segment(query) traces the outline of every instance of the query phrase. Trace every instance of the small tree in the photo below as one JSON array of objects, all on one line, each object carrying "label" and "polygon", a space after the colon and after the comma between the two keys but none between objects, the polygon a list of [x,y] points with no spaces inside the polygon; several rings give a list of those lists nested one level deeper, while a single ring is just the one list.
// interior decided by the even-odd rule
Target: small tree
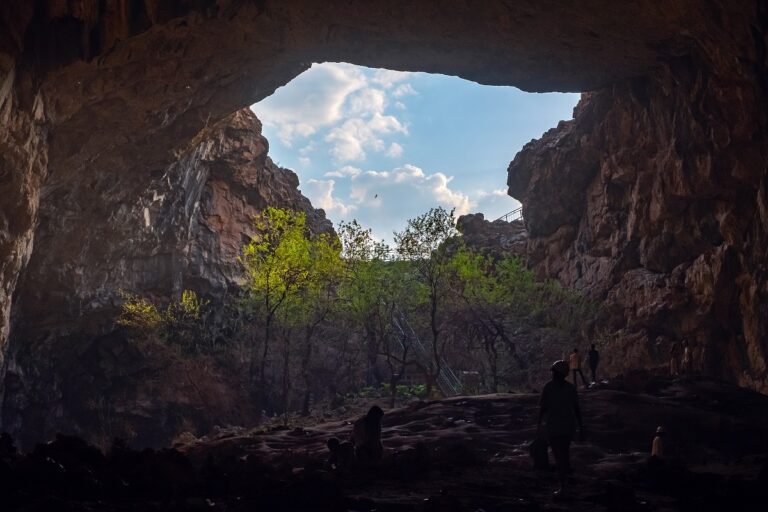
[{"label": "small tree", "polygon": [[258,232],[243,249],[241,259],[245,268],[246,278],[244,301],[247,309],[263,322],[260,357],[256,353],[258,344],[254,338],[252,345],[250,372],[252,382],[256,387],[256,398],[258,411],[264,406],[266,397],[266,374],[267,360],[272,341],[274,325],[278,315],[311,278],[312,253],[310,240],[307,233],[305,213],[268,206],[255,221],[255,226]]},{"label": "small tree", "polygon": [[413,262],[420,276],[422,285],[426,288],[426,300],[429,313],[429,326],[431,337],[431,364],[424,367],[428,394],[430,393],[442,370],[442,355],[447,337],[443,336],[444,311],[446,286],[449,276],[449,269],[451,257],[445,242],[459,234],[455,228],[454,209],[449,212],[441,207],[437,207],[414,219],[408,219],[406,230],[394,234],[397,251],[400,256]]},{"label": "small tree", "polygon": [[414,283],[411,261],[391,261],[391,250],[384,242],[374,240],[371,230],[363,228],[356,220],[349,223],[340,223],[339,233],[342,243],[346,274],[340,293],[352,323],[362,327],[365,342],[368,373],[376,381],[367,383],[381,385],[384,380],[378,369],[379,356],[383,356],[388,372],[387,380],[390,393],[390,407],[394,407],[398,384],[411,363],[409,346],[399,339],[399,333],[393,331],[393,318],[402,309],[409,309],[413,301],[410,285]]}]

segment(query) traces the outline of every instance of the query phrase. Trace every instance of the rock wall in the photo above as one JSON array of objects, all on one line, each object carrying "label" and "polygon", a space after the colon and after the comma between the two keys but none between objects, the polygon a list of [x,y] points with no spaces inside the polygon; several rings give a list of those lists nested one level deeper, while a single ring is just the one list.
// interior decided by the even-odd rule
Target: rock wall
[{"label": "rock wall", "polygon": [[513,256],[526,258],[528,236],[523,219],[517,219],[510,221],[501,220],[487,221],[482,213],[477,213],[460,216],[457,220],[457,229],[461,233],[463,242],[473,249],[494,257],[504,257]]},{"label": "rock wall", "polygon": [[0,55],[0,362],[0,368],[4,358],[10,327],[10,317],[12,298],[19,274],[32,253],[34,227],[40,196],[40,186],[47,175],[47,130],[44,122],[45,114],[40,95],[28,80],[18,79],[11,60]]},{"label": "rock wall", "polygon": [[[693,347],[694,370],[768,392],[768,277],[765,266],[768,237],[768,131],[768,69],[766,65],[766,33],[754,27],[752,35],[731,46],[714,39],[700,41],[699,50],[687,58],[674,59],[653,75],[620,82],[582,97],[573,120],[562,123],[525,147],[509,166],[509,194],[521,200],[529,234],[528,261],[542,276],[551,276],[603,303],[602,314],[595,331],[605,342],[603,353],[611,370],[665,365],[672,342],[687,338]],[[718,21],[727,33],[739,34],[726,16]]]},{"label": "rock wall", "polygon": [[[511,166],[512,194],[525,200],[531,259],[539,269],[608,302],[606,326],[632,325],[622,346],[631,352],[626,364],[652,364],[664,357],[654,340],[688,333],[695,337],[704,369],[765,390],[763,244],[765,236],[765,54],[767,26],[764,2],[753,0],[650,0],[639,2],[584,1],[346,0],[69,0],[11,0],[0,3],[0,354],[11,354],[5,364],[3,426],[46,430],[60,426],[73,430],[58,384],[65,373],[76,375],[78,348],[67,362],[51,348],[84,332],[106,332],[114,290],[120,285],[164,296],[189,282],[218,291],[229,286],[233,269],[209,264],[232,253],[238,231],[219,214],[245,215],[250,179],[224,178],[210,162],[224,155],[213,129],[225,117],[266,96],[317,61],[343,61],[385,68],[454,74],[485,84],[514,85],[530,91],[594,91],[580,108],[577,118],[526,149]],[[290,181],[265,160],[276,181]]]},{"label": "rock wall", "polygon": [[[268,143],[261,135],[261,124],[247,108],[202,131],[171,166],[154,172],[148,183],[138,182],[131,176],[114,183],[89,182],[67,193],[84,197],[88,190],[111,193],[84,201],[62,201],[69,206],[62,211],[43,210],[35,239],[43,248],[66,232],[68,243],[51,252],[35,251],[27,266],[14,299],[14,325],[8,352],[3,427],[19,435],[21,442],[65,431],[91,436],[103,428],[103,422],[94,424],[94,415],[114,414],[114,424],[129,422],[141,444],[167,442],[184,421],[191,430],[199,430],[216,410],[218,421],[252,422],[255,415],[240,416],[215,404],[229,402],[240,396],[236,383],[200,361],[196,362],[206,371],[196,377],[199,386],[210,388],[203,395],[187,381],[188,362],[161,370],[153,356],[139,352],[114,331],[122,290],[163,300],[178,296],[183,289],[193,289],[216,304],[222,304],[228,292],[234,294],[243,274],[237,261],[242,245],[254,233],[253,217],[269,204],[307,212],[309,228],[315,232],[332,232],[332,224],[298,190],[298,178],[292,171],[277,167],[267,155]],[[196,406],[207,409],[205,416],[194,411]],[[147,390],[147,381],[163,393]]]}]

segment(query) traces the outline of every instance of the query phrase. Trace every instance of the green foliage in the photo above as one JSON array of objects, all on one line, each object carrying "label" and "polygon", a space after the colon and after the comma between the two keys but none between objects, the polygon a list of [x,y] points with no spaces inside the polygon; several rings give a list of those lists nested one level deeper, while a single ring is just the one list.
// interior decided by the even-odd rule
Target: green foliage
[{"label": "green foliage", "polygon": [[120,315],[117,320],[118,324],[129,328],[141,333],[147,333],[158,332],[164,327],[165,321],[165,317],[163,313],[158,310],[157,306],[145,298],[121,291],[120,295],[124,300]]},{"label": "green foliage", "polygon": [[[426,384],[404,385],[400,384],[395,387],[396,392],[395,397],[402,399],[406,399],[414,397],[421,398],[425,398],[427,394]],[[391,396],[391,384],[384,382],[379,387],[369,386],[365,386],[352,395],[362,398],[385,398]]]},{"label": "green foliage", "polygon": [[[126,294],[119,320],[137,339],[151,339],[179,349],[179,354],[211,354],[227,375],[237,375],[254,395],[254,407],[272,414],[301,409],[303,414],[324,396],[332,403],[345,396],[387,398],[393,406],[396,399],[430,395],[442,366],[447,364],[465,378],[467,388],[483,393],[526,386],[529,374],[541,372],[541,362],[560,352],[559,342],[572,345],[585,332],[584,326],[595,312],[595,305],[552,281],[538,280],[519,258],[492,258],[466,248],[457,237],[453,213],[437,207],[410,221],[404,230],[395,234],[395,251],[373,237],[372,231],[353,221],[338,225],[338,237],[309,232],[304,213],[267,207],[255,221],[256,235],[244,246],[240,257],[246,280],[231,317],[238,319],[224,328],[213,325],[208,303],[190,291],[184,291],[179,299],[162,308],[149,299]],[[392,320],[405,318],[425,347],[423,353]],[[425,384],[404,385],[416,378]]]},{"label": "green foliage", "polygon": [[194,352],[199,351],[205,337],[204,328],[204,321],[209,302],[198,297],[194,291],[184,290],[179,300],[170,302],[164,310],[148,299],[126,292],[121,292],[121,296],[124,300],[117,323],[122,326],[127,327],[133,339],[148,342],[157,342],[179,347],[187,351]]},{"label": "green foliage", "polygon": [[445,242],[449,239],[456,236],[458,232],[455,227],[454,210],[447,211],[441,207],[431,209],[421,216],[408,220],[406,228],[401,232],[395,233],[394,237],[398,254],[405,259],[418,260],[424,262],[428,262],[436,257],[440,259],[440,255],[443,251]]}]

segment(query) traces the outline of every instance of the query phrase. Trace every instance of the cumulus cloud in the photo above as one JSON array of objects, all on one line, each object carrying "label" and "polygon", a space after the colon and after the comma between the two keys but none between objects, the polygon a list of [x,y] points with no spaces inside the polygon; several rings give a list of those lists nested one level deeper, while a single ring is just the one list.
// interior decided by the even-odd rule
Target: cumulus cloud
[{"label": "cumulus cloud", "polygon": [[304,138],[317,132],[319,128],[333,124],[342,118],[344,104],[350,94],[366,86],[367,79],[360,69],[349,64],[328,63],[320,65],[315,64],[308,70],[297,77],[286,88],[255,105],[254,110],[263,123],[277,126],[278,135],[283,143],[290,146],[296,138]]},{"label": "cumulus cloud", "polygon": [[330,153],[337,162],[358,161],[365,160],[367,150],[382,152],[385,148],[385,142],[382,137],[395,133],[407,134],[407,129],[398,119],[393,116],[376,113],[369,118],[351,118],[338,127],[332,129],[329,134],[325,137],[325,141],[332,144]]},{"label": "cumulus cloud", "polygon": [[[276,131],[281,142],[290,148],[296,141],[310,141],[301,151],[302,164],[311,162],[308,153],[314,149],[318,140],[327,143],[327,150],[336,163],[365,161],[368,152],[381,152],[396,158],[403,147],[390,139],[396,135],[405,136],[409,133],[407,127],[398,117],[387,111],[393,100],[416,92],[407,81],[412,73],[386,70],[363,71],[363,68],[341,63],[315,64],[278,93],[254,105],[253,109],[261,120]],[[407,105],[398,100],[393,107],[397,110],[404,111]]]},{"label": "cumulus cloud", "polygon": [[414,88],[409,83],[405,83],[398,86],[392,91],[392,97],[399,98],[403,96],[409,95],[413,95],[417,94]]},{"label": "cumulus cloud", "polygon": [[390,145],[385,154],[389,157],[394,158],[398,158],[402,156],[404,151],[402,145],[393,142]]},{"label": "cumulus cloud", "polygon": [[521,203],[517,200],[509,196],[506,189],[501,188],[488,191],[478,191],[472,195],[475,204],[476,211],[484,213],[486,219],[492,221],[520,207]]},{"label": "cumulus cloud", "polygon": [[374,72],[373,77],[371,81],[385,88],[390,88],[399,83],[410,78],[412,73],[392,70],[379,69]]},{"label": "cumulus cloud", "polygon": [[333,171],[327,172],[323,175],[326,177],[351,177],[361,173],[361,169],[351,166],[347,165]]},{"label": "cumulus cloud", "polygon": [[476,207],[476,202],[467,194],[451,187],[452,178],[441,172],[427,172],[416,166],[408,164],[391,170],[383,171],[363,171],[356,167],[348,166],[326,173],[326,177],[337,177],[340,181],[329,180],[321,182],[315,180],[307,194],[314,203],[326,209],[333,221],[357,219],[366,226],[371,227],[377,237],[392,241],[391,226],[404,227],[407,219],[415,217],[438,205],[455,210],[457,216],[469,213]]},{"label": "cumulus cloud", "polygon": [[335,180],[320,180],[310,179],[303,185],[304,193],[311,201],[314,206],[324,209],[330,215],[338,214],[341,218],[345,218],[358,208],[353,204],[346,204],[334,196]]}]

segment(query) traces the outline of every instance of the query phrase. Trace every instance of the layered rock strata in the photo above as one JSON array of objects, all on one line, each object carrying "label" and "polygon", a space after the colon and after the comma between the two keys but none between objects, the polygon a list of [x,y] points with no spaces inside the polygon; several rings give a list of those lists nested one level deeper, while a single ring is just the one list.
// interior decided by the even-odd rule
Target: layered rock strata
[{"label": "layered rock strata", "polygon": [[583,95],[572,121],[566,121],[525,146],[509,167],[509,193],[522,201],[529,236],[527,258],[541,276],[553,277],[603,303],[595,335],[603,339],[605,359],[613,371],[667,364],[672,344],[686,338],[693,348],[693,370],[768,392],[768,275],[765,268],[768,239],[768,137],[768,100],[765,33],[755,33],[734,46],[703,40],[696,56],[673,60],[658,72]]},{"label": "layered rock strata", "polygon": [[[136,181],[131,175],[110,184],[93,181],[68,193],[86,195],[88,189],[99,192],[87,201],[67,200],[64,211],[44,211],[36,236],[43,247],[61,232],[69,232],[68,243],[50,252],[35,251],[27,266],[14,305],[15,327],[8,353],[3,425],[9,431],[51,435],[59,430],[89,434],[93,402],[103,401],[101,413],[121,416],[156,418],[166,431],[152,439],[145,431],[135,433],[143,440],[168,439],[183,417],[194,426],[195,416],[186,409],[202,405],[200,392],[190,385],[180,368],[173,372],[177,379],[159,380],[168,389],[154,397],[140,379],[158,380],[157,360],[134,353],[113,331],[123,290],[162,301],[178,296],[184,288],[194,290],[218,306],[229,296],[236,296],[243,277],[238,258],[243,244],[254,234],[253,218],[268,205],[304,211],[312,232],[332,232],[332,224],[298,190],[298,178],[292,171],[276,166],[267,155],[268,143],[261,135],[261,124],[247,108],[202,131],[172,165],[153,173],[147,183]],[[210,375],[196,377],[219,389],[209,390],[206,403],[237,398],[236,385],[215,371]],[[98,397],[86,383],[102,382]],[[220,410],[222,421],[231,415]],[[125,397],[115,396],[118,387]]]},{"label": "layered rock strata", "polygon": [[[185,277],[221,288],[230,270],[210,271],[205,262],[214,253],[203,236],[197,248],[182,245],[178,231],[163,228],[189,218],[194,203],[161,199],[170,189],[199,190],[204,171],[181,172],[207,157],[199,135],[232,113],[268,95],[317,61],[344,61],[385,68],[454,74],[486,84],[513,85],[532,91],[595,91],[573,121],[525,150],[512,167],[512,194],[525,199],[532,258],[538,269],[613,305],[605,325],[632,324],[615,364],[656,364],[666,349],[650,340],[687,333],[696,338],[702,369],[765,390],[765,379],[764,223],[766,48],[767,20],[764,2],[753,0],[659,0],[617,3],[604,0],[531,2],[514,0],[467,2],[463,0],[215,0],[15,1],[0,3],[0,343],[0,353],[24,351],[47,370],[28,375],[20,388],[14,377],[22,374],[16,354],[5,366],[12,371],[2,388],[5,403],[18,410],[27,384],[56,372],[59,364],[47,343],[31,343],[83,326],[88,333],[102,329],[102,318],[88,313],[109,305],[110,289],[119,284],[147,283],[146,291],[161,294],[179,287]],[[56,392],[44,400],[57,418]],[[132,256],[121,256],[133,247],[142,248]],[[158,182],[175,166],[166,185]]]},{"label": "layered rock strata", "polygon": [[523,219],[508,221],[500,219],[493,221],[485,220],[483,213],[477,213],[460,216],[457,220],[457,229],[461,233],[463,242],[469,247],[495,258],[512,256],[525,258],[527,249],[528,236]]}]

